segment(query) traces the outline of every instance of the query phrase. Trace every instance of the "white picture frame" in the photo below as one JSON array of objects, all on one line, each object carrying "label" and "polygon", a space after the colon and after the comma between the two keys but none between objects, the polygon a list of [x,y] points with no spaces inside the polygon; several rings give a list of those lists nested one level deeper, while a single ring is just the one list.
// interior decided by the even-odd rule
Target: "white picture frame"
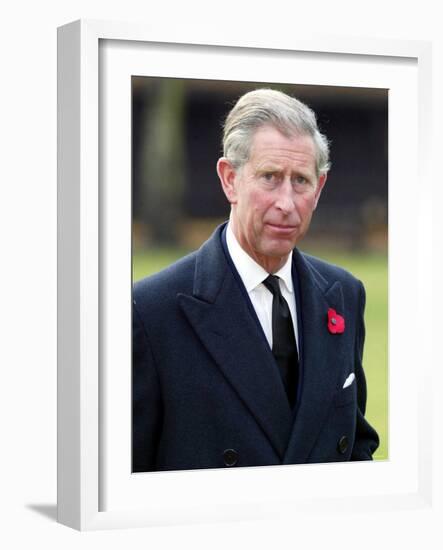
[{"label": "white picture frame", "polygon": [[[360,511],[412,509],[432,511],[433,493],[432,446],[432,355],[431,334],[417,320],[431,317],[427,266],[432,262],[431,227],[427,212],[431,210],[432,192],[416,197],[412,193],[411,171],[423,183],[429,181],[431,45],[425,42],[374,40],[357,38],[301,36],[255,42],[241,38],[205,37],[191,40],[185,33],[166,36],[142,25],[95,21],[77,21],[58,29],[58,499],[58,522],[82,530],[272,517],[319,513],[333,506],[335,513],[349,513],[358,504]],[[390,138],[390,238],[390,458],[387,462],[240,469],[225,471],[172,472],[132,475],[127,467],[130,450],[130,394],[127,390],[130,377],[130,223],[130,135],[128,124],[130,98],[128,77],[147,63],[147,74],[170,77],[169,66],[185,77],[219,77],[228,65],[230,78],[245,77],[245,69],[232,69],[244,54],[274,61],[262,80],[278,78],[288,61],[298,58],[300,71],[305,71],[315,83],[346,82],[350,85],[389,87],[393,92],[390,108],[390,128],[399,129],[409,99],[409,126],[417,141]],[[406,329],[416,335],[405,354],[399,349]],[[400,276],[405,253],[416,260],[406,275]],[[402,311],[402,290],[409,288],[408,321]],[[413,369],[420,345],[422,364],[418,381]],[[323,72],[316,77],[311,67],[320,62]],[[407,421],[411,433],[405,434],[400,423]],[[408,213],[415,205],[417,215],[412,221]],[[408,166],[401,159],[406,149]],[[298,486],[297,494],[287,488]],[[122,368],[116,368],[116,356]]]}]

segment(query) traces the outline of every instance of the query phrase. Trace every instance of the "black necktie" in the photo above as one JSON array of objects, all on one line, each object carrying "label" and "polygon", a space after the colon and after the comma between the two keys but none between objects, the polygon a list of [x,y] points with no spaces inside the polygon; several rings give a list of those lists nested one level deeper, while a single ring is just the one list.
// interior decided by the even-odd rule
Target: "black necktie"
[{"label": "black necktie", "polygon": [[273,275],[269,275],[263,283],[269,291],[273,294],[272,315],[272,335],[273,339],[272,352],[279,368],[288,397],[291,407],[294,405],[297,391],[298,377],[298,355],[296,342],[292,320],[288,304],[282,295],[279,284],[279,278]]}]

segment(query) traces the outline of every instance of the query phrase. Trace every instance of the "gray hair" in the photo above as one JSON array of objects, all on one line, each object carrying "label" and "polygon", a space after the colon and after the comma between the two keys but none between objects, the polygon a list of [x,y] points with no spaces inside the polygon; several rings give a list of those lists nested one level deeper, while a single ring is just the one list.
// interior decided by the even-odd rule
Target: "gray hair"
[{"label": "gray hair", "polygon": [[296,135],[309,135],[313,140],[316,152],[316,166],[317,176],[327,173],[330,167],[329,158],[329,146],[327,138],[319,131],[314,111],[298,100],[280,91],[269,89],[258,89],[247,93],[240,97],[228,115],[224,124],[223,143],[223,154],[236,169],[241,168],[249,159],[251,146],[254,133],[260,126],[269,125],[275,127],[287,137],[292,137]]}]

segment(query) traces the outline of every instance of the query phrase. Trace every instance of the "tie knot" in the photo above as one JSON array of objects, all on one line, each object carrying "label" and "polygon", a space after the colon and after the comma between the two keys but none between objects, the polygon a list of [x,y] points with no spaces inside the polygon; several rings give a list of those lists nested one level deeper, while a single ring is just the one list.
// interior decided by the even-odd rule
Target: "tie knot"
[{"label": "tie knot", "polygon": [[263,281],[263,283],[266,287],[274,296],[277,295],[277,296],[281,295],[281,293],[279,283],[279,277],[276,276],[271,274]]}]

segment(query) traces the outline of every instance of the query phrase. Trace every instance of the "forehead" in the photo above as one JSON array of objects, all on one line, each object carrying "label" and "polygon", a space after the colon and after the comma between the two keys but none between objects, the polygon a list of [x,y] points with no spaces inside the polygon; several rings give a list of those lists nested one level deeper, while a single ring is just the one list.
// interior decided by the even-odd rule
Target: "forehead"
[{"label": "forehead", "polygon": [[313,140],[309,135],[296,135],[288,137],[275,128],[270,126],[262,126],[253,134],[249,161],[254,164],[259,164],[271,162],[291,162],[303,165],[315,169],[315,148]]}]

